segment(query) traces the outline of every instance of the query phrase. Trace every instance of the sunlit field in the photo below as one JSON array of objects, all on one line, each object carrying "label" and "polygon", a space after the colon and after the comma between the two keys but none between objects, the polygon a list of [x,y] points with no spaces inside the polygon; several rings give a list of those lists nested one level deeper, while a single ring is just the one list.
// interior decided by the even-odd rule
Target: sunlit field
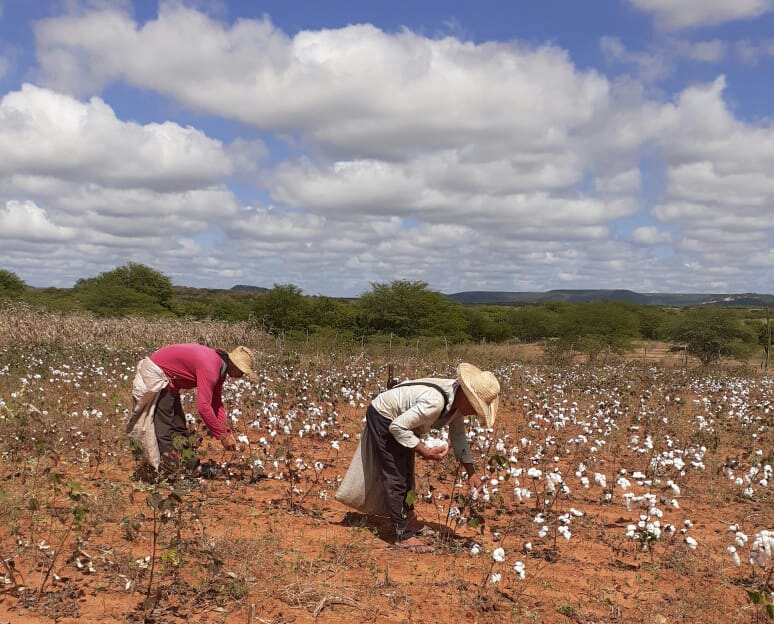
[{"label": "sunlit field", "polygon": [[[703,370],[693,362],[642,355],[556,363],[542,358],[540,346],[455,346],[433,351],[286,344],[243,324],[99,319],[0,309],[0,582],[0,622],[222,622],[228,624],[306,622],[774,622],[774,483],[774,401],[771,377],[756,367],[733,365]],[[473,421],[468,429],[478,469],[489,474],[485,487],[475,495],[467,492],[453,457],[438,464],[418,460],[417,513],[437,530],[432,553],[418,554],[391,549],[388,521],[353,513],[333,499],[357,443],[369,397],[386,384],[389,365],[398,379],[426,376],[450,377],[463,359],[495,372],[502,386],[501,411],[493,431]],[[230,454],[206,437],[190,391],[183,403],[203,441],[199,450],[213,477],[152,485],[135,477],[137,463],[124,431],[136,361],[171,342],[198,342],[226,348],[245,343],[258,353],[259,384],[228,379],[223,394],[241,450]]]}]

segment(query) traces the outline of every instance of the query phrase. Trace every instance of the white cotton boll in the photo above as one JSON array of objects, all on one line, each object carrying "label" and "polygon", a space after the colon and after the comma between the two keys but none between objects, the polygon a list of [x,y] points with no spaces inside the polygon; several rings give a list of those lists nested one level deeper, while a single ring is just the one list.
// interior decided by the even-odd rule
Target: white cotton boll
[{"label": "white cotton boll", "polygon": [[629,489],[631,486],[631,484],[629,480],[623,477],[619,477],[616,482],[616,483],[621,489],[625,491]]},{"label": "white cotton boll", "polygon": [[434,437],[430,436],[422,439],[422,444],[428,448],[445,447],[448,445],[444,440]]},{"label": "white cotton boll", "polygon": [[583,512],[578,510],[574,508],[570,508],[569,513],[574,516],[577,517],[581,517],[585,514]]},{"label": "white cotton boll", "polygon": [[681,491],[678,485],[671,480],[668,480],[666,484],[672,491],[675,496],[679,496],[681,493]]},{"label": "white cotton boll", "polygon": [[728,546],[727,551],[730,555],[731,559],[733,563],[736,567],[740,567],[740,558],[736,548],[733,546]]},{"label": "white cotton boll", "polygon": [[476,544],[473,544],[470,549],[470,552],[471,556],[475,556],[474,557],[479,555],[481,550],[480,545]]},{"label": "white cotton boll", "polygon": [[689,519],[685,519],[683,524],[686,528],[690,528],[693,526],[693,522]]},{"label": "white cotton boll", "polygon": [[697,546],[697,542],[694,538],[690,536],[686,536],[684,539],[689,548],[693,550],[696,550]]},{"label": "white cotton boll", "polygon": [[588,489],[590,485],[590,481],[589,481],[588,477],[584,476],[582,477],[581,478],[581,484],[582,484],[584,488]]},{"label": "white cotton boll", "polygon": [[525,566],[522,561],[518,561],[514,564],[513,569],[514,571],[518,577],[518,578],[523,580],[525,577]]},{"label": "white cotton boll", "polygon": [[243,444],[249,444],[249,439],[245,434],[241,434],[237,437],[237,441]]},{"label": "white cotton boll", "polygon": [[728,531],[732,532],[736,532],[739,531],[739,526],[737,523],[733,523],[735,524],[731,524],[728,528]]},{"label": "white cotton boll", "polygon": [[548,526],[544,525],[539,531],[538,533],[538,537],[542,539],[543,538],[547,536],[548,532]]},{"label": "white cotton boll", "polygon": [[635,538],[637,530],[636,526],[632,524],[629,524],[626,529],[625,536],[628,538]]},{"label": "white cotton boll", "polygon": [[595,473],[594,476],[594,482],[601,487],[604,488],[606,487],[606,477],[604,474],[600,473]]},{"label": "white cotton boll", "polygon": [[501,574],[497,572],[493,572],[490,577],[490,583],[492,584],[496,584],[500,582],[501,580]]},{"label": "white cotton boll", "polygon": [[743,548],[748,540],[748,536],[740,531],[735,532],[734,542],[738,548]]},{"label": "white cotton boll", "polygon": [[523,546],[523,549],[525,553],[527,553],[531,552],[533,548],[531,542],[525,542]]},{"label": "white cotton boll", "polygon": [[501,563],[505,561],[505,552],[502,547],[498,547],[492,552],[492,557],[495,562]]},{"label": "white cotton boll", "polygon": [[750,562],[752,566],[756,564],[763,569],[772,557],[772,550],[774,550],[774,531],[766,530],[761,530],[754,537],[750,552]]}]

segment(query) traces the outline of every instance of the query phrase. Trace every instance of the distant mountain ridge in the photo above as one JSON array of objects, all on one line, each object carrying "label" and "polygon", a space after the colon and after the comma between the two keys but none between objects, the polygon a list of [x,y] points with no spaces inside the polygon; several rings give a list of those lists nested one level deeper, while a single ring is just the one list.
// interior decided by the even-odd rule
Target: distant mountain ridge
[{"label": "distant mountain ridge", "polygon": [[544,292],[471,291],[461,292],[447,295],[450,299],[464,304],[479,305],[511,305],[540,304],[550,302],[561,302],[576,303],[598,301],[617,301],[637,304],[676,307],[707,305],[730,307],[737,306],[751,306],[774,305],[774,295],[768,295],[752,293],[732,294],[654,293],[638,293],[630,290],[580,289],[568,289],[566,290],[551,290]]}]

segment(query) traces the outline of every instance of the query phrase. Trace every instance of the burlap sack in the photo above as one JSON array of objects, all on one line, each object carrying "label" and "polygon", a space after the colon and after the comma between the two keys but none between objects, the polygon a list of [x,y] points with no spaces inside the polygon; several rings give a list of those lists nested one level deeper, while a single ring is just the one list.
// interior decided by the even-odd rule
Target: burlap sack
[{"label": "burlap sack", "polygon": [[378,461],[368,428],[365,428],[348,469],[335,495],[336,500],[365,514],[378,515],[388,515]]},{"label": "burlap sack", "polygon": [[148,358],[144,358],[138,365],[132,391],[132,410],[126,425],[126,431],[129,438],[136,441],[142,450],[144,461],[158,471],[161,461],[160,452],[155,432],[154,415],[157,402],[161,391],[168,385],[169,381],[161,369]]}]

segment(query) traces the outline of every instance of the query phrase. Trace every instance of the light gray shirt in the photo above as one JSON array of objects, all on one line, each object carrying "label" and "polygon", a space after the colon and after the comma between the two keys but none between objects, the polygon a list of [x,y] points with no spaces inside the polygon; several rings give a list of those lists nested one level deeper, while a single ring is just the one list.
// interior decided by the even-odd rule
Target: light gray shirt
[{"label": "light gray shirt", "polygon": [[[371,405],[382,415],[390,421],[389,430],[398,442],[405,447],[414,448],[421,442],[419,436],[426,434],[432,429],[439,429],[448,424],[450,442],[455,455],[462,463],[473,463],[473,457],[466,434],[463,414],[457,409],[443,411],[444,401],[439,392],[433,388],[423,385],[399,385],[376,396]],[[459,388],[457,379],[424,378],[410,381],[413,383],[425,381],[437,385],[447,394],[449,408]]]}]

